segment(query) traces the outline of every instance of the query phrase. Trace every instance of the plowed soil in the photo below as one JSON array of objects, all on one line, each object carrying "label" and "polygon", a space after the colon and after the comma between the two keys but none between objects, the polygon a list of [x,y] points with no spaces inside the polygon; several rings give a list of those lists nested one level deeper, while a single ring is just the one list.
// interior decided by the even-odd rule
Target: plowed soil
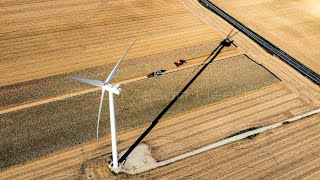
[{"label": "plowed soil", "polygon": [[[1,167],[5,167],[22,162],[68,147],[95,139],[96,122],[100,91],[66,99],[0,115],[3,129],[0,134],[4,138],[1,142],[0,156],[2,156]],[[166,117],[167,117],[187,111],[250,91],[279,82],[279,80],[265,69],[243,55],[219,61],[208,66],[206,70],[194,83],[171,109],[167,112]],[[121,95],[115,97],[115,102],[117,118],[117,127],[119,131],[139,126],[152,121],[166,106],[190,79],[186,79],[194,69],[194,67],[154,78],[131,82],[122,86],[124,90]],[[105,101],[102,115],[103,119],[100,130],[102,136],[110,133],[108,103]]]},{"label": "plowed soil", "polygon": [[[102,68],[110,69],[134,38],[138,37],[139,41],[130,52],[123,64],[126,70],[132,66],[142,68],[141,72],[130,72],[121,70],[115,82],[127,82],[122,85],[124,90],[117,103],[119,151],[125,150],[135,141],[150,124],[154,117],[181,88],[192,69],[172,69],[172,62],[182,58],[200,63],[232,29],[230,25],[194,0],[171,1],[167,0],[151,1],[132,0],[118,1],[114,0],[106,1],[91,0],[87,1],[46,1],[36,2],[26,1],[2,1],[0,5],[3,15],[0,22],[7,24],[0,29],[1,54],[1,84],[5,91],[0,97],[6,99],[1,106],[0,121],[6,127],[1,130],[2,146],[0,179],[113,179],[118,177],[108,172],[106,165],[110,161],[111,143],[108,135],[108,112],[103,113],[102,135],[107,135],[94,141],[96,117],[99,99],[98,89],[91,89],[87,86],[73,86],[68,90],[70,82],[62,82],[63,86],[53,77],[60,77],[64,81],[72,75],[82,75],[88,78],[95,77],[104,79],[107,73],[99,73]],[[191,90],[159,123],[143,141],[151,147],[152,155],[159,161],[183,154],[215,142],[249,128],[268,125],[320,108],[320,88],[279,59],[269,54],[242,33],[238,33],[233,39],[236,46],[227,49],[217,62],[211,64]],[[277,176],[285,178],[300,177],[311,178],[319,176],[318,139],[319,114],[260,135],[253,139],[237,142],[134,177],[120,174],[118,178],[158,178],[165,174],[167,178],[188,177],[209,178],[271,178]],[[163,67],[170,69],[170,73],[158,78],[145,79],[145,73]],[[257,32],[307,65],[291,51],[287,50],[267,35]],[[52,96],[45,93],[37,93],[38,82],[47,82],[40,92],[53,92]],[[132,99],[134,103],[128,98],[135,88],[140,88],[139,94]],[[142,57],[144,64],[151,62],[157,67],[138,64]],[[19,94],[19,90],[25,90],[29,93],[21,93],[19,98],[14,98],[14,93]],[[58,86],[55,90],[50,90],[50,82]],[[292,50],[295,44],[291,43]],[[149,99],[150,94],[155,96]]]}]

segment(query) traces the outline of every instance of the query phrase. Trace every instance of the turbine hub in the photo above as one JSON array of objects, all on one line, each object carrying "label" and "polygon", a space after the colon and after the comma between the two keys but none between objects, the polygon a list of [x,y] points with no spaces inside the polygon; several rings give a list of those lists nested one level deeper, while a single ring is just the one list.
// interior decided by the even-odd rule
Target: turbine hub
[{"label": "turbine hub", "polygon": [[114,86],[110,84],[106,84],[101,88],[104,88],[102,89],[113,93],[119,95],[122,89],[121,89],[119,84],[118,84]]}]

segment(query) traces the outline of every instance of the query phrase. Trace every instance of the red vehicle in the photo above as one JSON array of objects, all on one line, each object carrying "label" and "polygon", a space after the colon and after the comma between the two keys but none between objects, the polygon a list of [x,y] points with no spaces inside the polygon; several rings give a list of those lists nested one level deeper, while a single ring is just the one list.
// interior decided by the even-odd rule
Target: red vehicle
[{"label": "red vehicle", "polygon": [[149,78],[158,76],[163,75],[166,70],[159,70],[154,72],[153,72],[149,74],[147,74],[148,79]]},{"label": "red vehicle", "polygon": [[182,60],[180,60],[176,62],[173,63],[178,67],[188,62],[185,62],[187,61],[180,59]]}]

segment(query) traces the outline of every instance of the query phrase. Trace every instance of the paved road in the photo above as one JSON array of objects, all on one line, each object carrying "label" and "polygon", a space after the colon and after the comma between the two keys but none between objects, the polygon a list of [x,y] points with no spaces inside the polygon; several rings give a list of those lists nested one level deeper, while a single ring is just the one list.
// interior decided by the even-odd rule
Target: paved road
[{"label": "paved road", "polygon": [[297,70],[302,74],[310,79],[319,85],[320,83],[320,76],[316,73],[312,71],[284,52],[278,48],[277,48],[265,40],[249,29],[238,22],[232,17],[220,9],[208,0],[199,0],[201,3],[227,21],[239,30],[255,41],[260,45],[280,58]]}]

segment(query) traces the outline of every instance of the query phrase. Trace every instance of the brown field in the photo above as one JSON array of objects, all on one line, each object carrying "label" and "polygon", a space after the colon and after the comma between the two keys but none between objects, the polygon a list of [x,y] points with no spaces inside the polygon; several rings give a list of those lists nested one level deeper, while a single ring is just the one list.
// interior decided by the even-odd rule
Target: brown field
[{"label": "brown field", "polygon": [[[61,74],[40,79],[33,80],[11,85],[0,87],[0,99],[4,99],[0,103],[0,115],[2,110],[6,110],[12,107],[16,107],[19,105],[26,105],[32,103],[34,103],[59,96],[81,91],[88,90],[88,88],[92,88],[92,86],[76,82],[70,79],[73,77],[83,77],[93,79],[99,79],[104,80],[114,67],[116,63],[112,63],[107,65],[76,71],[65,74]],[[200,45],[191,46],[187,48],[175,50],[154,55],[133,59],[130,61],[124,61],[121,65],[112,83],[124,82],[137,78],[147,78],[145,75],[159,69],[174,70],[178,70],[173,63],[182,57],[188,60],[188,65],[194,65],[197,63],[202,62],[213,49],[218,46],[219,41],[215,41]],[[224,58],[237,55],[237,50],[235,46],[224,49],[218,59]],[[184,68],[185,66],[180,67]]]},{"label": "brown field", "polygon": [[[194,156],[190,158],[135,176],[138,179],[144,178],[153,179],[182,179],[190,177],[198,179],[287,179],[297,178],[315,179],[319,178],[320,172],[320,154],[319,148],[320,143],[319,139],[320,115],[317,115],[296,123],[290,124],[263,134],[259,135],[253,140],[244,140]],[[197,144],[189,144],[194,147]]]},{"label": "brown field", "polygon": [[[250,127],[262,126],[292,117],[298,112],[314,109],[314,105],[310,104],[296,95],[287,87],[282,82],[278,84],[264,88],[262,90],[246,94],[240,97],[233,98],[217,104],[212,105],[169,118],[162,120],[151,133],[147,137],[144,142],[150,146],[155,157],[159,160],[169,158],[177,154],[182,154],[224,138],[235,133]],[[108,136],[99,140],[79,145],[27,163],[24,165],[19,165],[2,171],[2,175],[8,179],[56,178],[75,179],[83,174],[84,175],[96,177],[101,175],[101,179],[106,176],[111,177],[104,168],[98,168],[101,166],[106,167],[98,163],[101,161],[89,160],[92,159],[110,153],[111,149],[111,143]],[[137,129],[120,132],[118,136],[118,140],[120,151],[131,145],[133,142],[148,125],[136,128]],[[211,172],[210,168],[198,174],[206,174]],[[102,157],[102,162],[107,161],[106,157]],[[177,170],[177,174],[171,173],[172,175],[180,176]],[[230,145],[231,150],[235,145]],[[319,120],[318,115],[315,119]],[[84,162],[89,161],[83,166]]]},{"label": "brown field", "polygon": [[[1,167],[6,167],[68,147],[95,139],[95,124],[97,113],[100,91],[98,92],[93,92],[72,98],[45,104],[38,106],[0,115],[2,123],[2,129],[0,136],[6,138],[0,142],[1,148],[0,155],[3,159],[0,164]],[[262,67],[243,55],[218,61],[208,66],[207,70],[200,76],[177,103],[167,112],[166,117],[206,105],[234,96],[266,86],[280,81]],[[116,98],[115,102],[117,118],[117,126],[119,131],[131,128],[151,122],[183,87],[187,83],[188,79],[182,78],[188,76],[195,68],[191,68],[178,71],[156,78],[136,81],[123,85],[124,92]],[[109,134],[110,129],[107,122],[109,118],[108,103],[105,103],[104,110],[102,116],[104,120],[100,128],[101,135]],[[11,132],[15,132],[13,137]]]},{"label": "brown field", "polygon": [[292,0],[283,0],[279,1],[271,0],[257,0],[253,1],[249,0],[210,0],[222,9],[254,31],[261,35],[280,48],[314,71],[320,74],[320,26],[320,1],[316,0],[300,0],[296,1]]},{"label": "brown field", "polygon": [[[282,61],[275,57],[269,54],[247,37],[241,33],[239,33],[233,38],[235,41],[236,46],[237,44],[239,50],[249,56],[250,58],[263,65],[269,70],[282,80],[289,87],[296,93],[299,95],[305,96],[318,105],[320,104],[320,98],[319,94],[320,90],[319,86],[313,83]],[[234,28],[231,26],[222,19],[218,17],[210,11],[205,8],[195,0],[190,1],[182,1],[191,11],[193,13],[200,18],[210,26],[225,35],[230,34],[228,33]]]},{"label": "brown field", "polygon": [[[53,2],[22,2],[8,1],[0,3],[7,15],[0,21],[13,22],[9,27],[1,29],[0,41],[8,42],[8,52],[4,52],[3,57],[14,57],[17,52],[18,61],[0,61],[7,67],[19,66],[2,72],[5,76],[0,81],[3,85],[0,97],[5,99],[1,103],[0,123],[8,127],[0,132],[8,139],[1,141],[3,147],[1,155],[1,166],[8,166],[36,157],[29,161],[1,170],[0,179],[104,179],[117,178],[106,169],[111,149],[110,137],[106,136],[94,141],[96,119],[99,97],[98,89],[76,84],[66,80],[74,76],[103,79],[129,43],[137,36],[141,39],[124,62],[118,78],[114,82],[120,82],[125,89],[117,102],[119,151],[126,150],[148,126],[153,117],[163,108],[181,87],[192,68],[173,68],[172,62],[182,58],[190,60],[190,66],[199,64],[231,30],[231,26],[194,0],[169,1],[161,0],[157,1],[125,0],[125,5],[120,7],[122,1],[83,1],[77,2],[69,0]],[[320,107],[320,88],[276,57],[269,54],[243,34],[239,33],[234,37],[236,48],[232,47],[223,52],[216,62],[210,65],[194,84],[195,91],[186,93],[169,113],[142,142],[151,146],[152,154],[159,162],[207,145],[249,128],[263,126],[282,121]],[[137,176],[118,175],[118,178],[157,178],[164,174],[169,178],[185,177],[212,178],[271,178],[280,174],[283,178],[298,177],[316,177],[319,173],[318,141],[319,115],[315,115],[295,123],[261,134],[251,141],[245,140],[227,145]],[[160,68],[170,69],[170,73],[158,78],[145,79],[145,73]],[[133,98],[139,104],[125,103],[134,87],[143,88],[143,94]],[[38,29],[26,25],[22,20],[40,15],[40,21],[36,23]],[[108,112],[103,112],[103,135],[108,134]],[[100,47],[99,41],[108,36],[113,43],[105,49]],[[46,37],[52,39],[51,52],[45,52]],[[14,46],[9,44],[17,41],[24,50],[14,50]],[[103,30],[116,26],[120,31],[112,31],[112,35]],[[118,34],[126,32],[128,37],[120,42]],[[60,64],[64,52],[69,59]],[[28,46],[28,40],[36,43],[35,47]],[[136,67],[142,70],[128,75]],[[84,45],[79,48],[73,48],[74,43]],[[111,19],[122,13],[120,20]],[[33,60],[26,60],[27,55],[34,56]],[[63,18],[58,12],[62,12],[69,15]],[[166,29],[158,28],[157,23],[161,23]],[[39,87],[40,93],[35,90],[43,82],[45,86]],[[127,120],[132,112],[134,121]],[[70,37],[62,32],[74,32]],[[154,99],[144,98],[154,93]],[[131,28],[119,27],[127,23]],[[155,68],[151,65],[143,66],[151,61]],[[120,9],[119,12],[110,12],[114,9]],[[121,103],[126,104],[129,108],[122,107]],[[155,107],[149,112],[148,106]],[[28,61],[29,65],[24,65],[23,61]],[[42,92],[52,92],[49,96]],[[50,88],[51,83],[58,87]],[[34,66],[41,62],[40,68]],[[100,12],[109,14],[104,17]],[[56,32],[58,38],[52,38]],[[91,46],[87,45],[89,41],[93,42]],[[36,58],[45,58],[39,62]],[[117,57],[110,53],[117,52]],[[46,10],[37,11],[40,7]],[[15,27],[17,31],[9,31]],[[87,28],[91,32],[86,34]]]}]

